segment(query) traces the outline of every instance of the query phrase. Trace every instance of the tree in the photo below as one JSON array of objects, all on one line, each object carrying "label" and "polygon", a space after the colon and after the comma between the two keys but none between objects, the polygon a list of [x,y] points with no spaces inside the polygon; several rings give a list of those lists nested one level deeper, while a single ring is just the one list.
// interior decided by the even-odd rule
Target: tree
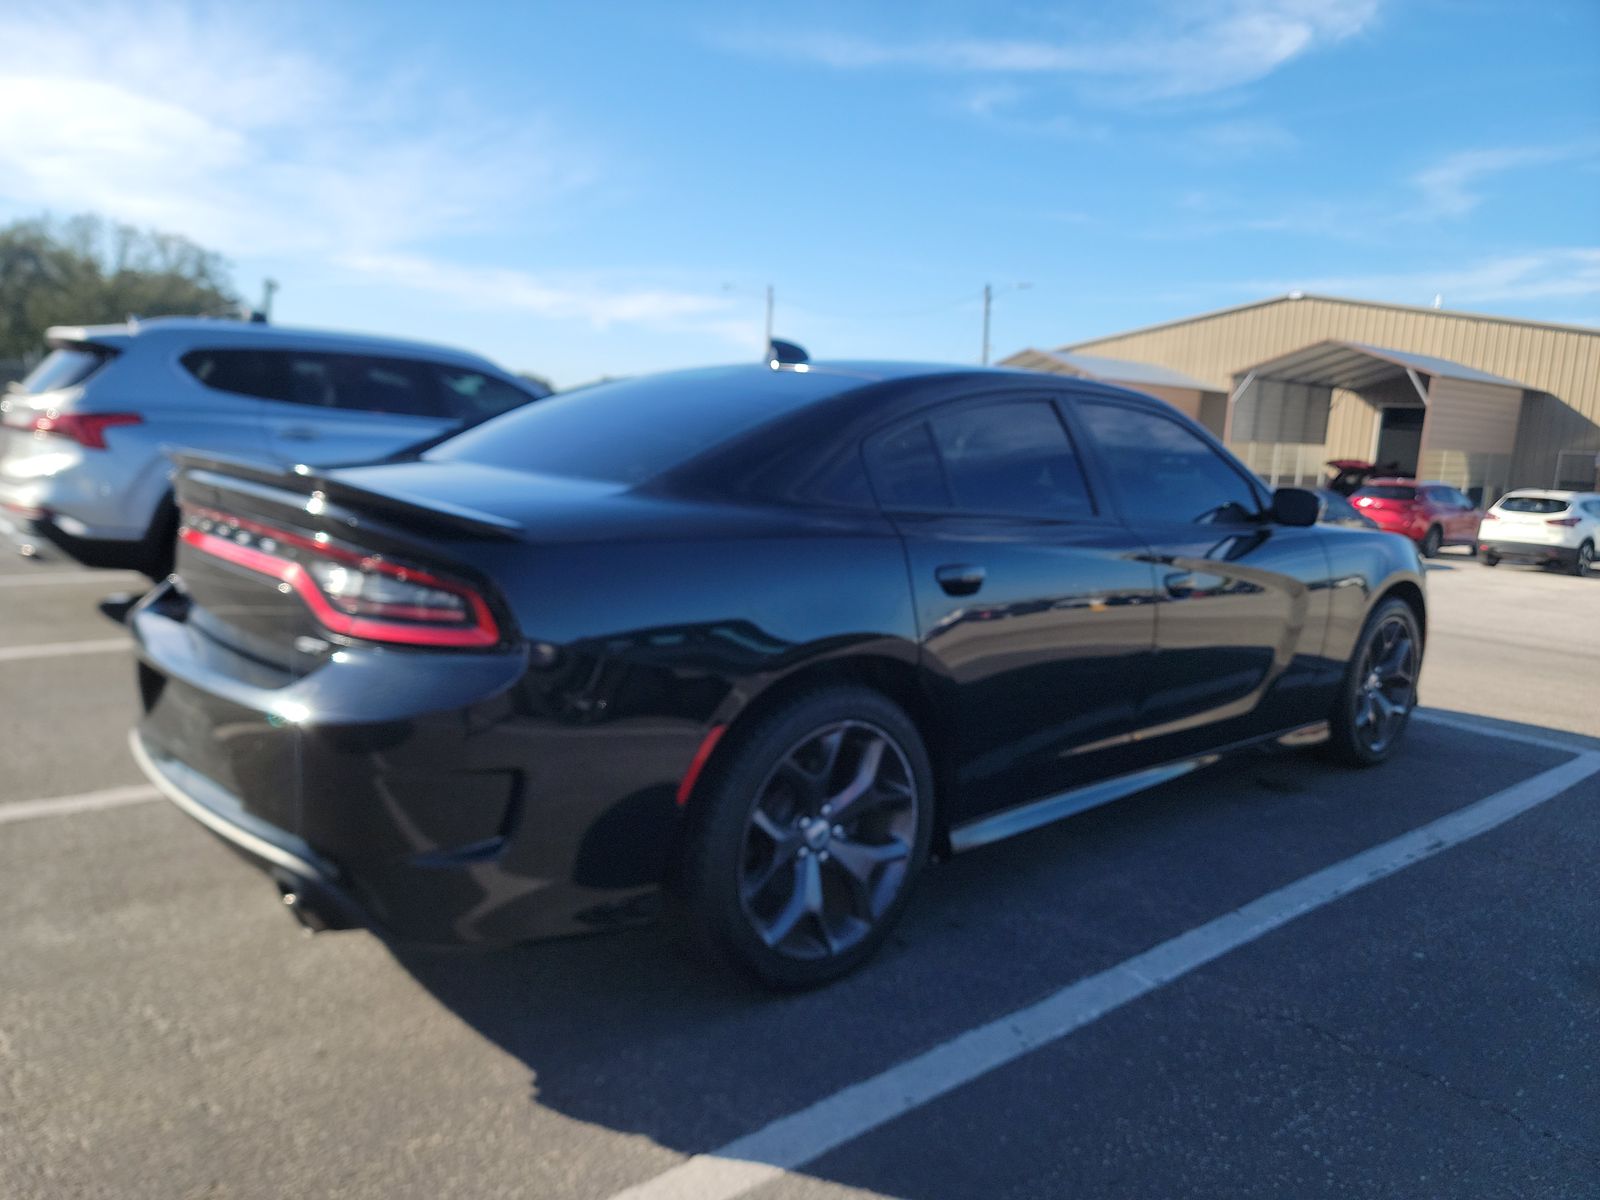
[{"label": "tree", "polygon": [[0,359],[28,359],[43,350],[43,333],[50,325],[124,322],[129,316],[190,315],[236,315],[240,309],[225,259],[181,236],[139,229],[87,215],[58,220],[43,218],[17,221],[0,228]]}]

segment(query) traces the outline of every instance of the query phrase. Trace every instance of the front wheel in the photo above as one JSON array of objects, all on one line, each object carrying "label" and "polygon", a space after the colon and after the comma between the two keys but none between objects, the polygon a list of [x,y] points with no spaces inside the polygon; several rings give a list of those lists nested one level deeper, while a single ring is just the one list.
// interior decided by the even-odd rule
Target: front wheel
[{"label": "front wheel", "polygon": [[1441,527],[1433,526],[1428,529],[1421,544],[1421,553],[1424,558],[1433,558],[1438,555],[1442,545],[1443,537]]},{"label": "front wheel", "polygon": [[1404,732],[1416,703],[1417,678],[1421,664],[1422,643],[1417,618],[1408,603],[1393,597],[1379,605],[1368,618],[1346,670],[1330,721],[1331,738],[1326,745],[1329,754],[1337,760],[1355,766],[1374,766],[1388,758]]},{"label": "front wheel", "polygon": [[1574,561],[1572,569],[1574,574],[1580,577],[1586,577],[1594,571],[1596,553],[1593,543],[1586,539],[1580,546]]},{"label": "front wheel", "polygon": [[691,798],[690,835],[682,876],[683,913],[699,946],[777,989],[801,989],[826,983],[855,969],[876,951],[905,906],[911,884],[928,854],[933,825],[933,786],[930,762],[916,727],[903,711],[881,694],[859,686],[832,686],[797,698],[732,737]]}]

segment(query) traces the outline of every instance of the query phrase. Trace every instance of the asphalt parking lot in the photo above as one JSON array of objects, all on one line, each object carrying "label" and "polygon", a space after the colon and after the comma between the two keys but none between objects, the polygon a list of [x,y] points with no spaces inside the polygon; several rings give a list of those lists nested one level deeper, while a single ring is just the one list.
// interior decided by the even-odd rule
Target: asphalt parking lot
[{"label": "asphalt parking lot", "polygon": [[486,956],[392,950],[364,933],[303,937],[263,879],[144,787],[124,747],[135,699],[125,637],[95,611],[95,599],[135,578],[0,560],[0,897],[0,1195],[7,1197],[612,1197],[662,1197],[1413,1196],[1596,1196],[1600,1168],[1600,582],[1444,556],[1430,573],[1432,621],[1419,718],[1398,758],[1375,772],[1338,771],[1304,755],[1250,756],[933,869],[888,951],[863,972],[821,993],[776,999],[686,963],[659,929],[536,945]]}]

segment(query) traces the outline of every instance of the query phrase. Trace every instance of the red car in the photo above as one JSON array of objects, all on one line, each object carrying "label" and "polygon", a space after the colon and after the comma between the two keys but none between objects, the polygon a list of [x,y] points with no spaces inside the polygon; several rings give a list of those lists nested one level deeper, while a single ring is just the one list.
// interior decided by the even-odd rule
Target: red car
[{"label": "red car", "polygon": [[1443,545],[1465,545],[1476,555],[1478,530],[1483,514],[1470,499],[1456,489],[1444,483],[1403,478],[1378,478],[1370,480],[1351,496],[1351,503],[1384,530],[1404,535],[1417,542],[1424,557],[1434,557]]}]

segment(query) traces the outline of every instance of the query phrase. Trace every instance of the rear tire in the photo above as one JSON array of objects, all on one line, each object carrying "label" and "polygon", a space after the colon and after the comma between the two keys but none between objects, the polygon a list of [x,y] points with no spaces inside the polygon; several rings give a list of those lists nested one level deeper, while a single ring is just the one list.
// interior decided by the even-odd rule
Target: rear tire
[{"label": "rear tire", "polygon": [[1422,657],[1422,640],[1416,616],[1408,603],[1396,597],[1383,601],[1369,616],[1347,666],[1330,719],[1330,739],[1323,748],[1332,759],[1350,766],[1372,766],[1387,760],[1403,735],[1416,702],[1416,685]]},{"label": "rear tire", "polygon": [[1425,558],[1433,558],[1438,555],[1443,541],[1442,529],[1438,526],[1433,526],[1428,529],[1420,546],[1421,555]]},{"label": "rear tire", "polygon": [[798,990],[823,985],[856,969],[878,949],[901,914],[928,850],[933,828],[933,776],[928,756],[913,721],[884,695],[863,687],[839,684],[801,695],[743,729],[736,726],[691,797],[689,840],[678,881],[680,914],[697,949],[776,990]]},{"label": "rear tire", "polygon": [[1500,557],[1492,552],[1485,552],[1482,557],[1483,565],[1490,568],[1497,567],[1501,561]]},{"label": "rear tire", "polygon": [[1572,567],[1572,574],[1581,577],[1587,577],[1593,572],[1595,561],[1595,548],[1592,541],[1586,540],[1580,546]]}]

